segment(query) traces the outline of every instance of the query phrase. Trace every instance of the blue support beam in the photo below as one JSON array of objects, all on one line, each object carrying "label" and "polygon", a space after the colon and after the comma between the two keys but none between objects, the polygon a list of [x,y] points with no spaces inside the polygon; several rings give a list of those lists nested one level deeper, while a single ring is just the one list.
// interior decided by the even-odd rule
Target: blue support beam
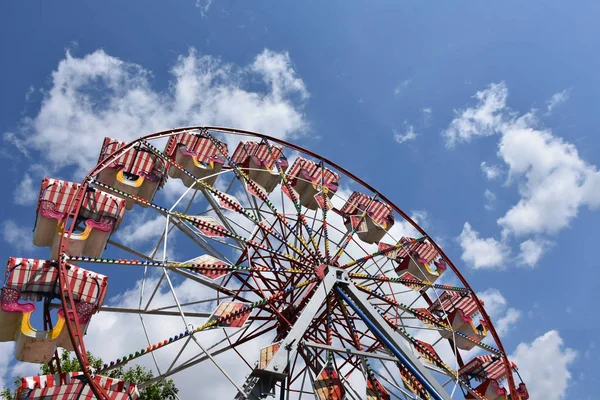
[{"label": "blue support beam", "polygon": [[371,331],[400,361],[415,377],[435,400],[443,400],[447,399],[436,389],[430,380],[426,378],[404,354],[389,339],[377,326],[351,299],[339,286],[335,286],[335,291],[354,311],[363,321]]}]

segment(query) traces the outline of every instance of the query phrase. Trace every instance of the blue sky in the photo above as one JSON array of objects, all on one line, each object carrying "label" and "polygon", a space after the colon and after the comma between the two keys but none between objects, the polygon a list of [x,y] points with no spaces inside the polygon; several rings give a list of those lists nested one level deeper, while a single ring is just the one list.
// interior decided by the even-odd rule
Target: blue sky
[{"label": "blue sky", "polygon": [[[477,291],[496,289],[504,299],[504,309],[513,309],[514,327],[503,341],[508,352],[545,354],[544,363],[556,363],[551,376],[534,368],[528,373],[537,380],[537,398],[556,399],[586,398],[599,382],[592,362],[599,357],[595,304],[600,300],[594,283],[600,278],[598,258],[594,251],[600,218],[599,127],[600,59],[599,3],[584,0],[575,6],[560,1],[454,2],[339,1],[323,2],[239,2],[219,0],[199,6],[192,1],[167,2],[154,1],[0,4],[0,41],[4,56],[1,70],[0,119],[2,174],[6,195],[0,199],[4,211],[0,255],[6,257],[27,251],[42,256],[42,252],[24,244],[35,213],[29,194],[47,170],[70,179],[87,166],[88,158],[44,150],[49,136],[71,127],[75,133],[61,137],[68,149],[70,140],[88,141],[84,136],[103,130],[100,126],[84,128],[88,122],[102,122],[107,129],[128,126],[160,129],[160,113],[169,114],[168,122],[223,123],[250,121],[250,115],[235,118],[212,104],[199,114],[160,108],[163,101],[178,100],[175,90],[177,68],[184,75],[186,62],[196,61],[195,72],[206,71],[207,63],[228,77],[215,78],[212,86],[241,88],[247,93],[270,93],[262,105],[285,104],[289,109],[269,122],[251,122],[268,134],[269,128],[353,171],[408,211],[425,213],[424,226],[439,241]],[[277,83],[263,81],[251,72],[259,54],[280,55],[302,87],[284,81],[285,93],[276,93]],[[109,121],[114,98],[130,101],[133,88],[156,97],[144,104],[153,117],[143,121],[134,111],[135,123],[118,125]],[[69,91],[61,94],[56,82],[85,91],[94,104],[62,119],[52,114],[68,105]],[[89,72],[106,64],[119,71],[116,88],[94,82],[112,76],[110,72]],[[0,371],[7,380],[12,370],[0,360]],[[556,382],[556,389],[544,392],[541,381]],[[85,89],[75,85],[81,75],[90,80]],[[128,139],[151,132],[127,132]],[[523,260],[520,246],[525,247],[530,258]],[[190,117],[205,116],[210,122]]]}]

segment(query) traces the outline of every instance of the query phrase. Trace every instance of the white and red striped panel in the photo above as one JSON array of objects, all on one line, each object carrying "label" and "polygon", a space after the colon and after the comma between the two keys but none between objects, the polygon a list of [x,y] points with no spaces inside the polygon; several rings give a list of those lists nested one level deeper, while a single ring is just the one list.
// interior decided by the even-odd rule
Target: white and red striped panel
[{"label": "white and red striped panel", "polygon": [[286,173],[287,177],[291,180],[299,177],[301,170],[303,170],[313,183],[327,185],[334,184],[336,187],[340,180],[340,175],[327,168],[323,168],[317,163],[301,157],[298,157]]},{"label": "white and red striped panel", "polygon": [[244,165],[249,157],[253,156],[262,162],[264,167],[269,170],[274,166],[276,161],[283,157],[283,147],[278,145],[268,145],[264,143],[249,141],[245,141],[239,143],[231,158],[234,163],[238,165]]},{"label": "white and red striped panel", "polygon": [[355,215],[362,214],[366,209],[368,214],[374,222],[380,225],[384,225],[388,222],[393,222],[392,210],[390,206],[378,200],[373,200],[366,194],[358,192],[353,192],[349,199],[344,205],[340,211],[343,215]]},{"label": "white and red striped panel", "polygon": [[[84,218],[95,219],[106,216],[114,218],[120,221],[124,215],[125,207],[125,200],[99,190],[93,188],[84,194],[80,216]],[[61,213],[69,213],[69,207],[74,199],[80,184],[72,182],[59,180],[50,178],[43,178],[38,204],[38,208],[41,201],[47,201],[54,204],[54,210]]]},{"label": "white and red striped panel", "polygon": [[375,375],[371,375],[371,376],[367,378],[366,397],[367,400],[390,400],[390,396],[384,386],[376,379]]},{"label": "white and red striped panel", "polygon": [[[225,269],[217,269],[217,267],[226,265],[226,263],[208,254],[204,254],[189,261],[186,263],[193,264],[197,264],[200,268],[191,267],[192,270],[209,278],[210,279],[215,280],[222,276],[226,275],[229,271]],[[215,267],[215,269],[209,268],[202,268],[206,266]]]},{"label": "white and red striped panel", "polygon": [[225,328],[239,328],[244,325],[250,316],[252,310],[247,308],[245,304],[237,302],[221,302],[208,321],[209,323],[221,318],[225,317],[225,320],[219,322],[210,329],[222,327]]},{"label": "white and red striped panel", "polygon": [[[187,151],[195,154],[198,161],[203,162],[207,162],[212,158],[224,159],[224,157],[219,150],[210,139],[200,136],[190,132],[184,132],[170,137],[166,147],[166,154],[173,159],[175,156],[178,145],[184,146]],[[220,141],[219,142],[225,154],[227,154],[227,145]]]},{"label": "white and red striped panel", "polygon": [[470,317],[478,312],[477,304],[471,295],[463,296],[458,292],[452,291],[445,291],[440,296],[429,308],[429,312],[444,312],[448,313],[456,309],[460,309],[466,316]]},{"label": "white and red striped panel", "polygon": [[427,360],[431,362],[435,361],[439,363],[441,359],[432,345],[426,342],[416,339],[414,340],[422,347],[416,346],[415,345],[416,350]]},{"label": "white and red striped panel", "polygon": [[[398,252],[398,257],[407,257],[410,251],[413,251],[417,253],[420,259],[424,259],[427,263],[431,263],[435,259],[437,258],[439,254],[436,248],[432,244],[424,242],[417,242],[409,246],[400,248]],[[416,239],[413,238],[401,237],[400,243]]]},{"label": "white and red striped panel", "polygon": [[474,375],[475,379],[482,381],[486,378],[500,380],[506,377],[506,370],[501,359],[497,356],[489,354],[490,355],[478,356],[465,365],[459,370],[459,374],[466,377],[469,374]]},{"label": "white and red striped panel", "polygon": [[[164,179],[164,163],[155,154],[137,145],[128,150],[109,165],[107,167],[122,170],[129,173],[147,178],[151,178],[158,174],[158,179]],[[99,158],[99,162],[116,151],[125,146],[128,142],[119,141],[113,138],[105,137]]]},{"label": "white and red striped panel", "polygon": [[314,381],[314,386],[316,398],[320,400],[342,400],[345,396],[345,389],[337,372],[332,366],[325,366]]},{"label": "white and red striped panel", "polygon": [[[33,293],[43,295],[52,294],[60,294],[60,286],[58,283],[58,267],[52,266],[51,261],[45,260],[17,258],[11,257],[8,261],[5,275],[6,287],[18,290],[23,293]],[[68,281],[73,292],[74,300],[77,301],[102,304],[106,294],[107,284],[107,277],[103,275],[88,271],[82,268],[72,265],[68,271]]]},{"label": "white and red striped panel", "polygon": [[[17,398],[31,400],[38,399],[71,400],[75,398],[83,400],[93,400],[95,397],[89,386],[83,383],[82,379],[84,375],[80,372],[65,373],[52,375],[45,375],[22,378],[20,387],[17,394]],[[125,382],[121,380],[97,375],[92,379],[96,382],[108,392],[111,400],[136,400],[139,396],[136,384]]]},{"label": "white and red striped panel", "polygon": [[[416,252],[419,259],[424,259],[426,263],[430,263],[438,257],[439,253],[432,244],[424,242],[415,242],[415,243],[392,250],[386,253],[386,257],[394,259],[397,258],[405,258],[412,252]],[[382,251],[394,246],[381,242],[378,244],[378,251]],[[403,237],[399,240],[398,244],[407,242],[416,239],[412,238]]]}]

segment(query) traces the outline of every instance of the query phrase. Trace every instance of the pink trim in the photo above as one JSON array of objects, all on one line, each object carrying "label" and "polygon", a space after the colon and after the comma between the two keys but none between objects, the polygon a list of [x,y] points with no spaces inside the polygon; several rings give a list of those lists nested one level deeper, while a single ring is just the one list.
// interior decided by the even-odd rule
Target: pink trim
[{"label": "pink trim", "polygon": [[[79,324],[85,324],[89,322],[92,316],[96,310],[95,304],[86,302],[78,302],[75,306]],[[57,313],[58,317],[64,318],[64,312],[61,308]]]},{"label": "pink trim", "polygon": [[104,232],[108,232],[112,230],[114,226],[116,221],[115,218],[104,216],[100,218],[100,221],[96,221],[91,219],[86,220],[85,223],[88,227]]},{"label": "pink trim", "polygon": [[221,157],[217,156],[213,156],[209,158],[209,162],[210,161],[214,163],[223,165],[225,164],[225,160]]},{"label": "pink trim", "polygon": [[507,393],[506,389],[500,386],[500,385],[497,380],[493,379],[490,379],[491,386],[495,393],[499,395],[504,395],[504,397]]},{"label": "pink trim", "polygon": [[188,150],[187,148],[182,146],[180,149],[181,153],[185,156],[191,157],[193,158],[198,156],[198,153],[193,151]]},{"label": "pink trim", "polygon": [[2,311],[9,312],[19,312],[23,313],[34,312],[36,308],[35,304],[31,303],[19,303],[21,296],[20,291],[10,288],[3,288],[1,297],[0,302],[0,306]]},{"label": "pink trim", "polygon": [[154,183],[161,181],[163,179],[164,175],[162,172],[156,169],[154,169],[149,173],[142,172],[141,171],[140,176],[144,177],[145,179]]},{"label": "pink trim", "polygon": [[439,262],[437,261],[434,262],[435,265],[437,270],[440,271],[444,271],[447,269],[447,265],[446,265],[444,260],[442,258]]},{"label": "pink trim", "polygon": [[529,394],[526,386],[525,383],[521,382],[517,390],[518,395],[522,398],[520,399],[529,399]]},{"label": "pink trim", "polygon": [[266,167],[268,163],[266,161],[261,159],[255,155],[251,155],[250,158],[259,166],[268,170],[270,169]]},{"label": "pink trim", "polygon": [[456,309],[450,313],[453,314],[453,319],[457,314],[464,322],[468,323],[472,323],[472,318],[468,316],[467,317],[461,309]]},{"label": "pink trim", "polygon": [[42,217],[52,219],[62,220],[66,214],[61,212],[56,211],[56,206],[53,202],[46,200],[40,200],[39,203],[40,210]]}]

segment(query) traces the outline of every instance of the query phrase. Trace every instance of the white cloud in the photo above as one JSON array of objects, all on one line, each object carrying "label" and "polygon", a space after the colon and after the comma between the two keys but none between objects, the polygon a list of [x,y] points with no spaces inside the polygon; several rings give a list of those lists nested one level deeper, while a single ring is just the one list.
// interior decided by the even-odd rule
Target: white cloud
[{"label": "white cloud", "polygon": [[466,222],[461,233],[458,238],[459,243],[463,251],[461,259],[469,264],[476,269],[487,269],[500,268],[504,267],[504,263],[509,251],[507,247],[504,243],[500,242],[493,238],[480,238],[478,232],[472,229],[470,224]]},{"label": "white cloud", "polygon": [[213,0],[208,0],[204,1],[200,0],[196,0],[196,4],[195,5],[200,11],[202,18],[206,17],[207,13],[213,2]]},{"label": "white cloud", "polygon": [[506,99],[508,95],[508,90],[504,82],[496,84],[491,84],[487,89],[477,92],[474,97],[478,100],[477,106],[454,112],[458,115],[451,123],[449,127],[442,133],[446,140],[446,146],[452,147],[459,142],[469,142],[473,136],[488,136],[497,132],[498,126],[502,120],[502,113],[506,106]]},{"label": "white cloud", "polygon": [[167,203],[171,205],[176,201],[187,191],[188,187],[186,187],[180,179],[168,179],[165,184],[161,190],[157,192],[157,195],[162,196]]},{"label": "white cloud", "polygon": [[565,347],[559,332],[552,330],[537,338],[533,342],[519,344],[510,359],[515,362],[523,379],[527,385],[531,399],[559,400],[566,398],[567,389],[572,376],[569,368],[578,355],[573,349]]},{"label": "white cloud", "polygon": [[279,53],[267,50],[258,55],[255,59],[251,67],[252,71],[263,77],[264,81],[270,85],[273,96],[277,99],[283,99],[289,95],[296,93],[304,100],[308,98],[309,94],[302,79],[298,78],[294,70],[291,65],[291,60],[288,53]]},{"label": "white cloud", "polygon": [[155,217],[150,217],[148,213],[138,213],[130,215],[132,217],[127,225],[121,227],[115,234],[115,238],[127,246],[137,246],[149,243],[150,241],[158,239],[164,232],[166,225],[166,218],[158,213]]},{"label": "white cloud", "polygon": [[32,241],[34,237],[30,226],[22,226],[16,223],[14,220],[8,219],[3,222],[2,227],[2,236],[5,242],[9,244],[14,250],[26,252],[35,250]]},{"label": "white cloud", "polygon": [[484,173],[487,179],[489,180],[493,180],[497,178],[501,175],[502,171],[501,168],[495,165],[488,165],[485,161],[480,164],[481,169]]},{"label": "white cloud", "polygon": [[413,141],[417,138],[418,134],[414,132],[414,129],[412,125],[407,125],[407,127],[404,132],[405,133],[398,133],[395,129],[393,130],[394,134],[394,139],[397,143],[401,144],[405,142],[412,141]]},{"label": "white cloud", "polygon": [[409,79],[401,82],[395,87],[394,91],[394,95],[397,96],[398,96],[404,93],[405,89],[411,84],[412,80],[413,79]]},{"label": "white cloud", "polygon": [[484,306],[486,311],[489,315],[494,317],[499,315],[503,312],[507,305],[507,300],[501,293],[498,289],[490,288],[483,292],[477,293],[477,297],[484,302]]},{"label": "white cloud", "polygon": [[0,391],[6,388],[13,390],[14,378],[28,376],[37,375],[40,369],[40,365],[31,363],[21,362],[14,360],[15,348],[14,342],[0,342]]},{"label": "white cloud", "polygon": [[520,264],[532,267],[536,266],[538,262],[551,245],[551,243],[545,240],[537,239],[538,240],[530,239],[525,241],[520,244],[520,253],[518,257]]},{"label": "white cloud", "polygon": [[570,95],[570,91],[571,90],[567,89],[560,92],[553,94],[550,99],[546,102],[547,108],[547,115],[550,115],[556,107],[564,103],[569,99]]},{"label": "white cloud", "polygon": [[483,292],[478,293],[477,295],[484,303],[485,310],[491,318],[495,328],[500,337],[505,337],[510,330],[521,319],[522,315],[520,310],[513,308],[507,308],[507,301],[500,291],[494,288],[490,288]]},{"label": "white cloud", "polygon": [[[504,229],[504,235],[511,233],[518,235],[546,233],[555,234],[569,225],[570,221],[576,216],[580,207],[587,206],[592,209],[600,207],[600,173],[595,166],[589,164],[579,157],[576,147],[560,138],[553,136],[549,129],[541,128],[533,112],[518,116],[505,105],[508,92],[506,85],[502,82],[476,93],[478,104],[459,113],[444,133],[447,145],[451,147],[460,142],[467,142],[476,136],[490,135],[496,133],[500,134],[498,155],[508,167],[508,184],[518,181],[521,198],[498,222]],[[482,168],[485,172],[486,165],[482,162]]]},{"label": "white cloud", "polygon": [[30,205],[35,203],[38,197],[39,192],[39,188],[33,187],[33,179],[29,173],[25,173],[21,180],[18,184],[13,194],[13,200],[15,204],[20,205]]},{"label": "white cloud", "polygon": [[11,342],[0,343],[0,390],[7,387],[11,387],[10,377],[6,376],[9,371],[9,363],[12,358],[14,350],[14,344]]},{"label": "white cloud", "polygon": [[429,216],[426,210],[413,210],[410,215],[411,219],[424,228],[427,228],[429,224]]},{"label": "white cloud", "polygon": [[571,220],[577,215],[579,207],[585,205],[596,209],[600,204],[600,175],[595,166],[590,165],[580,158],[575,146],[551,134],[549,130],[536,129],[533,116],[528,114],[505,125],[503,129],[503,135],[500,141],[498,154],[505,161],[509,168],[509,179],[524,178],[519,190],[521,195],[520,201],[507,212],[505,216],[498,220],[499,224],[517,235],[536,233],[554,234],[568,226]]},{"label": "white cloud", "polygon": [[486,200],[486,203],[484,207],[488,210],[492,210],[494,207],[494,203],[496,199],[496,195],[488,189],[486,189],[484,193],[484,196]]},{"label": "white cloud", "polygon": [[[136,64],[125,62],[100,50],[79,58],[72,56],[69,51],[52,74],[51,87],[46,91],[38,115],[23,120],[18,131],[5,133],[4,138],[24,153],[39,152],[50,173],[66,166],[74,166],[78,175],[85,173],[95,164],[104,136],[112,136],[124,140],[130,140],[149,133],[174,127],[195,124],[233,126],[266,133],[281,138],[306,132],[307,125],[302,109],[308,93],[302,80],[297,77],[288,53],[263,50],[248,67],[233,66],[211,56],[199,56],[193,48],[188,54],[179,56],[171,71],[172,79],[167,90],[159,92],[152,88],[151,72]],[[263,90],[248,90],[246,81],[264,81]]]},{"label": "white cloud", "polygon": [[512,327],[520,320],[522,316],[522,312],[514,308],[510,308],[506,310],[506,314],[502,317],[498,319],[495,325],[497,332],[500,336],[504,336],[509,330]]},{"label": "white cloud", "polygon": [[28,102],[31,98],[31,97],[35,91],[35,88],[32,86],[30,86],[26,92],[25,95],[25,101]]}]

